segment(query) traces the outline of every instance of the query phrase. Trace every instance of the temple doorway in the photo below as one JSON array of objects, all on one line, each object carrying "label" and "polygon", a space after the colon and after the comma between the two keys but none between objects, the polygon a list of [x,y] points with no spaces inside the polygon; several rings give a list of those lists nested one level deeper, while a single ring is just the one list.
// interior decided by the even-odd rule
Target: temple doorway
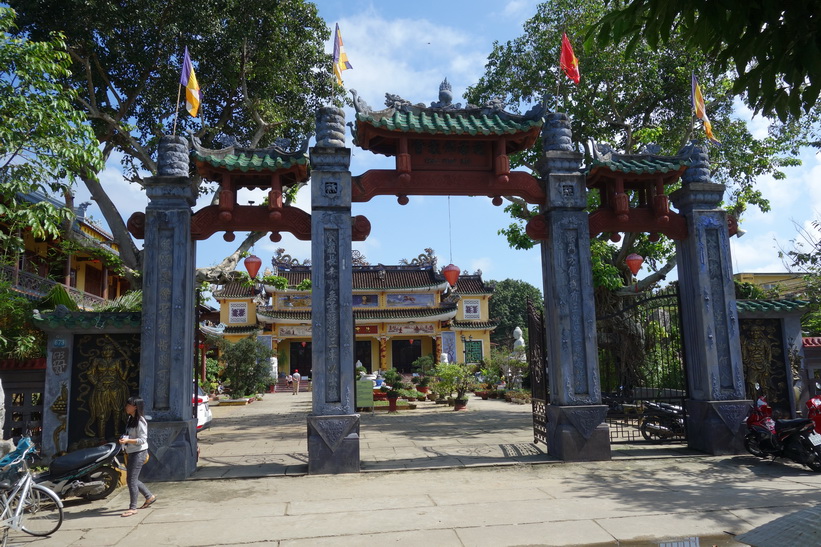
[{"label": "temple doorway", "polygon": [[290,361],[288,373],[292,373],[298,369],[299,372],[302,377],[311,376],[312,362],[312,343],[303,341],[301,342],[292,342],[290,349]]},{"label": "temple doorway", "polygon": [[361,340],[355,342],[355,362],[361,363],[361,364],[367,371],[369,373],[373,372],[372,359],[372,342],[369,340]]},{"label": "temple doorway", "polygon": [[420,339],[411,339],[407,340],[392,340],[393,366],[399,373],[408,374],[412,373],[412,363],[422,355],[422,344]]}]

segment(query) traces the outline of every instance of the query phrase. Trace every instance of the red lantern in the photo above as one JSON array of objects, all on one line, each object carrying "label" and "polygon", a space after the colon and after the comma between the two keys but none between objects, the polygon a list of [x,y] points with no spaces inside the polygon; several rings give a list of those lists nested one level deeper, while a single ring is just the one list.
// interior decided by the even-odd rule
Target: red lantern
[{"label": "red lantern", "polygon": [[410,345],[413,345],[414,341],[413,339],[410,339],[409,342]]},{"label": "red lantern", "polygon": [[456,285],[458,278],[460,274],[460,269],[453,264],[449,264],[443,268],[442,273],[445,278],[452,287]]},{"label": "red lantern", "polygon": [[304,342],[301,342],[301,345],[304,349],[307,345],[307,342],[306,341],[302,341]]},{"label": "red lantern", "polygon": [[260,258],[254,255],[250,255],[249,257],[245,258],[244,263],[246,269],[251,279],[257,278],[256,277],[262,264],[262,262]]},{"label": "red lantern", "polygon": [[634,276],[638,273],[644,260],[642,256],[635,253],[632,253],[626,257],[625,261],[628,267]]}]

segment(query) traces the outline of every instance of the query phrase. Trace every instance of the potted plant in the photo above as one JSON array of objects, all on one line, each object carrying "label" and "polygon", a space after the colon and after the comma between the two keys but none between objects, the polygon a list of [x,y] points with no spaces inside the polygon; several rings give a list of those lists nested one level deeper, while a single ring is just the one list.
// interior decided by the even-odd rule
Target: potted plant
[{"label": "potted plant", "polygon": [[394,369],[387,369],[384,374],[385,382],[387,386],[386,396],[389,403],[389,412],[397,412],[397,400],[400,396],[400,392],[404,387],[400,373]]},{"label": "potted plant", "polygon": [[416,389],[422,393],[428,393],[429,389],[430,378],[427,376],[423,376],[419,378],[419,382]]},{"label": "potted plant", "polygon": [[386,395],[389,404],[389,408],[388,412],[397,412],[397,401],[400,395],[399,389],[388,388]]},{"label": "potted plant", "polygon": [[465,408],[467,404],[467,392],[473,387],[475,378],[473,374],[473,367],[463,363],[441,363],[437,366],[436,373],[438,378],[451,388],[449,394],[455,392],[454,403],[454,410],[461,410]]}]

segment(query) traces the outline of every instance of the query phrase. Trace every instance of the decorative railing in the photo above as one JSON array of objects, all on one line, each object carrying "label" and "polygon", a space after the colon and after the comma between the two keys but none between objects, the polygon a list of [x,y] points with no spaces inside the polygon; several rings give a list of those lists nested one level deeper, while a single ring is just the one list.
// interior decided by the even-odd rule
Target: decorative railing
[{"label": "decorative railing", "polygon": [[[0,268],[0,277],[12,285],[12,289],[32,297],[43,298],[47,295],[51,288],[59,283],[49,279],[23,271],[17,270],[16,275],[13,268],[8,266]],[[104,298],[90,294],[72,287],[64,286],[66,290],[79,307],[88,310],[107,302]]]}]

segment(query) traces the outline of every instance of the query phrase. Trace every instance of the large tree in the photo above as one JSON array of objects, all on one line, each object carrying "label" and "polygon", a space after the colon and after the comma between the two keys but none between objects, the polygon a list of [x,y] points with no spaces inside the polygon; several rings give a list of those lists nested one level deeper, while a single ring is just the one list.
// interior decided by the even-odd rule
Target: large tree
[{"label": "large tree", "polygon": [[517,326],[527,333],[527,301],[530,300],[539,309],[543,308],[543,302],[541,291],[529,283],[520,280],[506,279],[498,282],[492,280],[487,283],[495,286],[494,291],[489,303],[489,315],[492,320],[498,321],[498,325],[491,335],[491,339],[496,343],[512,350],[514,340],[513,331]]},{"label": "large tree", "polygon": [[93,179],[103,164],[93,134],[81,113],[75,107],[76,93],[60,84],[69,74],[70,61],[65,51],[65,43],[59,34],[44,36],[41,41],[13,36],[15,15],[12,9],[0,6],[0,121],[0,215],[4,228],[0,233],[0,253],[13,255],[22,250],[22,232],[27,231],[39,239],[57,236],[69,213],[46,200],[34,201],[27,200],[22,197],[35,192],[62,195],[79,176]]},{"label": "large tree", "polygon": [[[178,133],[193,131],[206,147],[233,140],[245,146],[267,146],[282,138],[296,145],[312,132],[316,108],[341,93],[330,76],[331,58],[324,51],[324,42],[331,33],[313,5],[302,0],[226,0],[222,2],[203,2],[191,0],[144,0],[137,2],[115,2],[103,0],[12,0],[8,3],[19,12],[21,31],[38,40],[57,30],[65,33],[67,50],[73,62],[71,75],[64,80],[78,93],[77,101],[94,130],[107,162],[115,151],[122,153],[126,179],[140,185],[145,174],[156,175],[156,150],[161,135],[171,133],[175,119],[183,46],[189,47],[203,95],[200,120],[181,114],[176,127]],[[120,256],[134,284],[138,286],[142,255],[127,231],[125,221],[108,195],[108,191],[92,174],[98,169],[90,167],[82,179],[100,208],[119,248]],[[252,234],[213,274],[232,269],[242,252],[264,234]]]},{"label": "large tree", "polygon": [[706,0],[613,0],[608,3],[613,7],[594,27],[599,45],[618,43],[629,40],[628,49],[644,40],[654,47],[661,47],[673,40],[682,40],[707,56],[716,76],[723,75],[730,66],[738,72],[732,86],[735,94],[744,94],[753,108],[766,114],[776,113],[783,121],[789,116],[797,117],[813,108],[821,90],[821,33],[817,32],[821,21],[821,4],[816,0],[791,0],[783,3],[764,0],[732,0],[719,2]]},{"label": "large tree", "polygon": [[[499,95],[512,105],[533,103],[547,97],[549,108],[569,113],[575,144],[590,154],[590,139],[612,145],[616,150],[634,154],[647,145],[656,144],[663,154],[675,155],[690,140],[705,142],[704,131],[691,112],[691,74],[695,73],[702,83],[713,128],[722,145],[710,148],[713,181],[727,184],[729,191],[725,208],[739,218],[750,204],[767,211],[769,206],[755,186],[755,178],[767,174],[783,179],[782,167],[797,164],[794,132],[774,132],[762,139],[754,138],[744,121],[733,115],[732,81],[728,78],[708,77],[706,56],[690,47],[675,31],[665,43],[654,46],[639,39],[629,51],[624,41],[595,48],[582,48],[582,39],[590,26],[607,14],[609,9],[604,0],[555,0],[539,5],[536,14],[525,23],[523,36],[503,44],[495,44],[481,81],[468,91],[468,99],[475,104]],[[597,283],[613,288],[631,279],[623,259],[632,251],[649,258],[649,267],[656,272],[641,281],[639,289],[659,281],[675,266],[673,248],[667,239],[653,244],[642,234],[626,234],[616,250],[602,241],[594,242],[598,269]],[[513,200],[508,208],[517,221],[504,231],[513,247],[526,248],[533,244],[524,235],[524,221],[537,212],[520,201]],[[580,62],[581,81],[578,87],[572,84],[558,68],[559,50],[563,31],[569,36]],[[534,166],[538,160],[538,145],[531,153],[517,158],[519,165]]]}]

